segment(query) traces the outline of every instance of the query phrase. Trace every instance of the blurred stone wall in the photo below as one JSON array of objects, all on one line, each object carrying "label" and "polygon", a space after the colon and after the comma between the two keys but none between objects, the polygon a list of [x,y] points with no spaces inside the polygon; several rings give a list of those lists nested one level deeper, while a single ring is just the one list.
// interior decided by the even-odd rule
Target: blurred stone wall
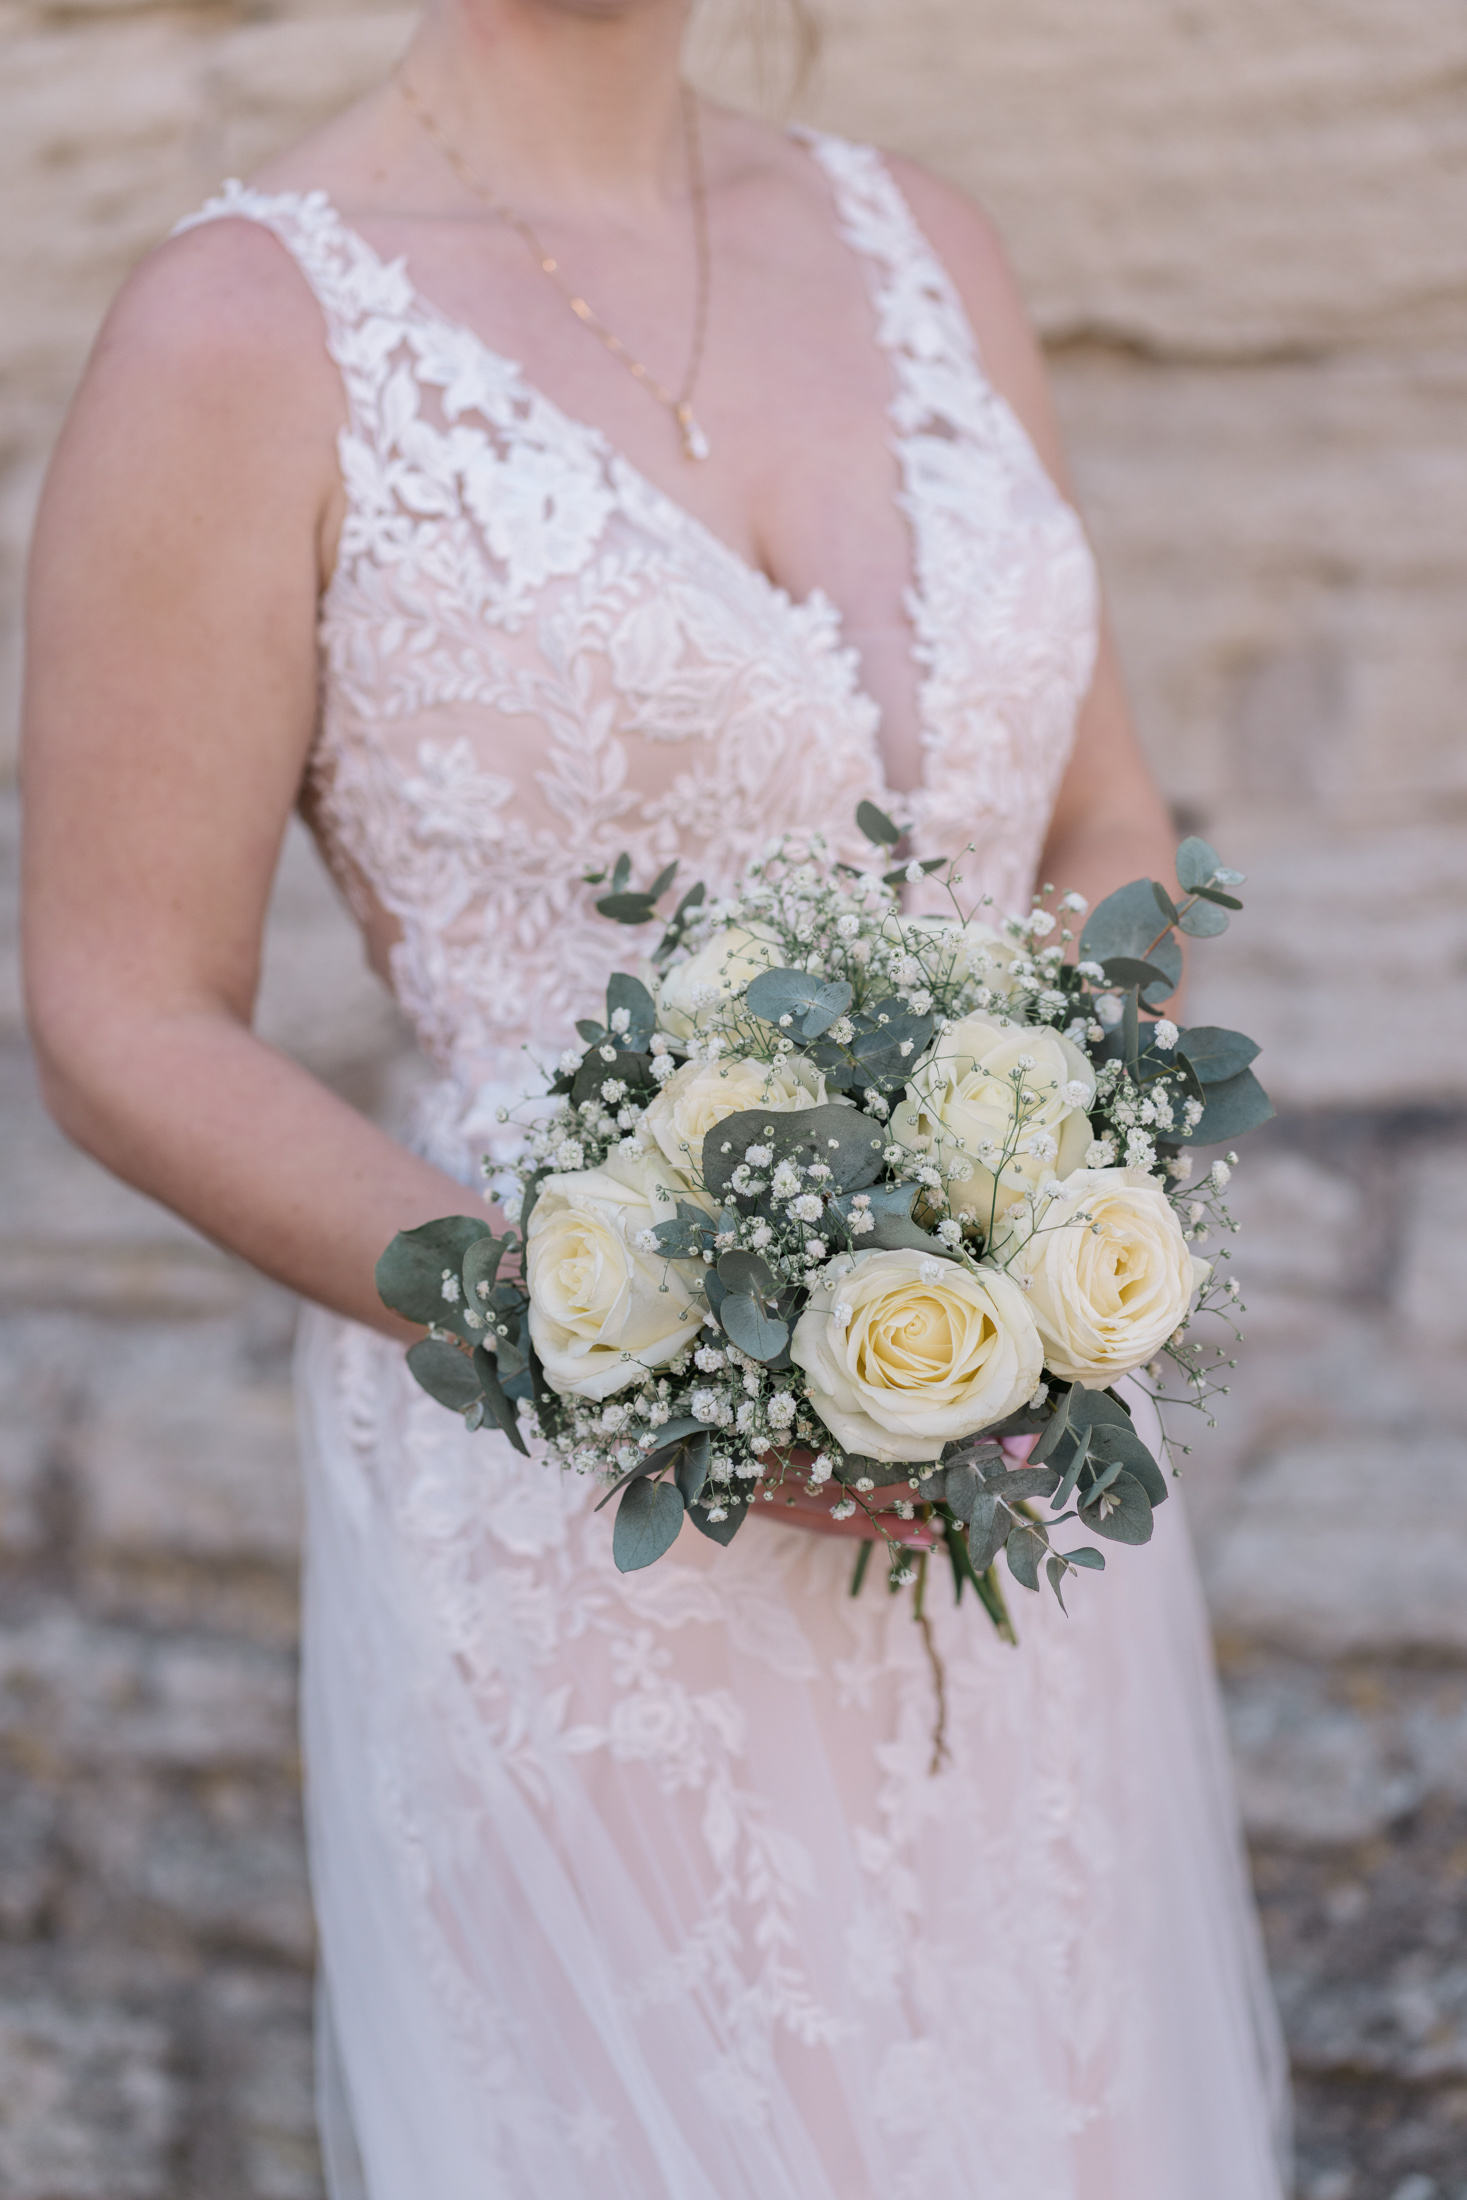
[{"label": "blurred stone wall", "polygon": [[[829,33],[811,118],[909,150],[976,190],[1001,222],[1046,341],[1147,744],[1179,816],[1251,875],[1244,921],[1200,957],[1195,1014],[1259,1034],[1281,1119],[1252,1144],[1236,1187],[1249,1348],[1220,1431],[1200,1441],[1191,1485],[1217,1614],[1260,1887],[1299,2074],[1305,2200],[1461,2200],[1467,2193],[1467,951],[1467,747],[1458,731],[1467,674],[1467,12],[1449,0],[824,0]],[[13,957],[14,705],[22,553],[45,456],[101,310],[126,268],[196,200],[380,76],[410,18],[375,6],[0,0],[0,1069],[0,2191],[21,2200],[306,2200],[320,2191],[308,2106],[310,1925],[299,1846],[292,1688],[297,1501],[287,1389],[291,1304],[65,1147],[41,1116],[25,1051]],[[291,837],[273,918],[263,1025],[363,1107],[378,1108],[406,1071],[403,1039],[303,841]],[[734,0],[703,0],[697,64],[706,81],[756,97],[749,61],[723,35]]]}]

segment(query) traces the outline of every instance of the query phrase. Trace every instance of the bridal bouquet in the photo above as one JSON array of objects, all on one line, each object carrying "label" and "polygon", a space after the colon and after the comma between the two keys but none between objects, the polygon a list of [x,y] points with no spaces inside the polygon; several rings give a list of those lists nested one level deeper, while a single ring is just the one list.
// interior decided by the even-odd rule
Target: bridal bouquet
[{"label": "bridal bouquet", "polygon": [[[684,895],[649,965],[609,981],[604,1022],[582,1022],[528,1128],[505,1236],[479,1218],[452,1217],[397,1236],[377,1268],[382,1299],[429,1332],[407,1355],[414,1376],[442,1404],[561,1465],[602,1478],[618,1501],[612,1551],[623,1571],[651,1564],[685,1524],[724,1545],[787,1485],[828,1494],[835,1518],[868,1517],[853,1590],[881,1541],[894,1587],[926,1573],[900,1535],[917,1518],[1006,1632],[996,1559],[1027,1589],[1105,1564],[1094,1544],[1056,1545],[1069,1522],[1103,1540],[1144,1544],[1168,1483],[1116,1386],[1129,1373],[1180,1374],[1180,1397],[1207,1411],[1227,1347],[1198,1344],[1198,1315],[1232,1316],[1238,1288],[1192,1248],[1230,1224],[1222,1198],[1235,1154],[1194,1179],[1193,1147],[1228,1142],[1272,1114],[1243,1035],[1210,1027],[1182,1029],[1159,1012],[1182,972],[1177,935],[1222,932],[1241,880],[1197,837],[1179,847],[1176,889],[1139,879],[1086,913],[1081,897],[1046,890],[1022,918],[962,908],[957,867],[944,859],[859,870],[833,859],[819,835],[789,834],[749,868],[738,894],[710,904],[701,885]],[[622,857],[597,908],[611,920],[645,926],[676,867],[639,892]],[[901,885],[935,875],[953,904],[950,917],[906,916]],[[857,822],[888,864],[900,829],[866,803]]]}]

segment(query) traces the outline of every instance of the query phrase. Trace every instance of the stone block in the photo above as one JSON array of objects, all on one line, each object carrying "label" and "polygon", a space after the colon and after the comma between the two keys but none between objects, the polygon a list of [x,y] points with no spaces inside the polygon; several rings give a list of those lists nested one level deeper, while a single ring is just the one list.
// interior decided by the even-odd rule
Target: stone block
[{"label": "stone block", "polygon": [[1326,1658],[1358,1653],[1408,1655],[1430,1650],[1457,1656],[1467,1649],[1467,1451],[1454,1433],[1398,1435],[1383,1427],[1375,1436],[1352,1433],[1321,1441],[1298,1440],[1270,1457],[1246,1479],[1235,1518],[1211,1549],[1206,1570],[1214,1618],[1225,1635],[1263,1641]]},{"label": "stone block", "polygon": [[1423,1156],[1411,1169],[1406,1190],[1405,1246],[1396,1299],[1402,1321],[1409,1333],[1419,1338],[1423,1351],[1459,1357],[1467,1353],[1467,1146]]},{"label": "stone block", "polygon": [[215,1972],[205,1989],[203,2021],[213,2057],[226,2074],[221,2090],[249,2200],[322,2200],[323,2188],[314,2114],[311,1992],[307,1981],[232,1966]]},{"label": "stone block", "polygon": [[13,2200],[170,2200],[174,2190],[171,2157],[181,2130],[183,2094],[173,2069],[171,2041],[162,2025],[117,2008],[39,1998],[0,2002],[0,2188]]},{"label": "stone block", "polygon": [[57,1781],[80,1765],[137,1765],[186,1771],[290,1765],[295,1751],[294,1661],[285,1653],[241,1642],[178,1634],[156,1638],[127,1628],[90,1625],[58,1602],[0,1629],[0,1744],[39,1778]]},{"label": "stone block", "polygon": [[66,1930],[79,1942],[129,1929],[139,1940],[164,1927],[192,1950],[248,1952],[306,1967],[313,1957],[314,1939],[297,1798],[280,1779],[219,1774],[185,1782],[143,1776],[124,1767],[106,1780],[81,1779],[64,1806],[65,1840],[75,1866],[75,1881],[67,1903]]}]

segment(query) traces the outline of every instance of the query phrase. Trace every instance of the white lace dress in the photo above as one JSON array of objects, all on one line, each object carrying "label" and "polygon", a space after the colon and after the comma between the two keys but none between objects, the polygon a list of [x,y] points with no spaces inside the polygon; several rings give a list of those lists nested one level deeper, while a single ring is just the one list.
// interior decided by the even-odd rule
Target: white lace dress
[{"label": "white lace dress", "polygon": [[[1182,1505],[1161,1512],[1155,1542],[1074,1591],[1072,1617],[1025,1596],[1017,1651],[1001,1646],[972,1602],[934,1614],[949,1684],[952,1763],[931,1777],[932,1680],[907,1599],[847,1593],[852,1547],[756,1521],[726,1553],[691,1535],[649,1572],[619,1577],[589,1489],[462,1427],[414,1386],[398,1346],[322,1313],[305,1323],[300,1374],[309,1507],[304,1696],[310,1836],[323,1965],[322,2116],[334,2200],[1279,2200],[1283,2092]],[[347,393],[345,534],[321,616],[322,714],[309,795],[320,842],[364,922],[390,938],[394,986],[442,1074],[418,1129],[423,1147],[466,1178],[494,1134],[493,1109],[595,1004],[636,938],[595,919],[580,875],[629,849],[643,878],[673,855],[722,886],[774,829],[804,823],[844,839],[861,795],[883,796],[876,710],[828,600],[792,601],[466,330],[445,320],[317,194],[267,197],[233,184],[196,219],[247,218],[273,230],[315,291]],[[1080,527],[984,374],[954,291],[877,155],[827,139],[809,141],[870,285],[913,558],[907,606],[919,676],[925,785],[911,804],[924,853],[977,842],[984,882],[1003,905],[1024,905],[1094,656],[1095,580]]]}]

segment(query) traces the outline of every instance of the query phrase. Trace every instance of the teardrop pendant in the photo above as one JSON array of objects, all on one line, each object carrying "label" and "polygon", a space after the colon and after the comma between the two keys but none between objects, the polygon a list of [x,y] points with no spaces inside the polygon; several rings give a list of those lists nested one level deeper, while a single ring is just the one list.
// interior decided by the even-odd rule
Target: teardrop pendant
[{"label": "teardrop pendant", "polygon": [[705,461],[710,456],[710,448],[707,438],[687,404],[681,404],[676,407],[676,416],[680,430],[684,455],[692,461]]}]

